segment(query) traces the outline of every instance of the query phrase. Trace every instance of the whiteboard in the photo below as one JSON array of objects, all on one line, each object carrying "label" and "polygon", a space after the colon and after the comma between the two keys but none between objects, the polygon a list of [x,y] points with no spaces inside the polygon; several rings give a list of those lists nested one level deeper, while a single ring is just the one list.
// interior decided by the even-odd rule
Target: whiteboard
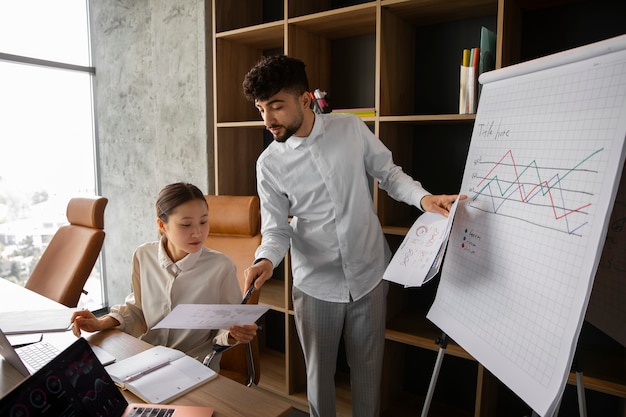
[{"label": "whiteboard", "polygon": [[480,79],[483,86],[461,188],[470,197],[458,206],[436,296],[427,317],[482,364],[541,416],[553,414],[565,387],[603,246],[625,156],[626,116],[626,35],[485,74]]}]

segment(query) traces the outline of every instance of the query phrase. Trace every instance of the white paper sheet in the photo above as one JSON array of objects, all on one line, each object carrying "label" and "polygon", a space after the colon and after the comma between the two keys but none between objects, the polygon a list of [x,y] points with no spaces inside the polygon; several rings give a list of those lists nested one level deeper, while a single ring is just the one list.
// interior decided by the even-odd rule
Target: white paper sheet
[{"label": "white paper sheet", "polygon": [[419,287],[434,277],[439,271],[458,203],[458,197],[451,207],[448,218],[439,214],[427,212],[418,217],[405,237],[402,243],[395,253],[383,276],[385,280],[398,283],[408,287]]},{"label": "white paper sheet", "polygon": [[261,317],[270,307],[269,305],[257,304],[180,304],[173,309],[168,315],[153,327],[153,329],[163,328],[176,329],[227,329],[234,325],[241,325],[253,323]]}]

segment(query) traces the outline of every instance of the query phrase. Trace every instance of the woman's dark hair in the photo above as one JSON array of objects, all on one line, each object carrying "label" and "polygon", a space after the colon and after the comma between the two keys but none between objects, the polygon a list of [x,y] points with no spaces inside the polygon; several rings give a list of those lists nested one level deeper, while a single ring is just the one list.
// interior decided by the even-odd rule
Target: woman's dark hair
[{"label": "woman's dark hair", "polygon": [[249,101],[259,100],[263,101],[268,99],[283,89],[296,95],[299,95],[309,90],[308,80],[305,69],[305,65],[303,61],[283,55],[264,56],[246,75],[243,82],[243,90],[244,94]]},{"label": "woman's dark hair", "polygon": [[167,224],[169,216],[176,208],[182,204],[192,200],[200,200],[207,204],[203,193],[199,188],[192,184],[188,183],[179,182],[165,186],[159,193],[156,203],[156,213],[158,218],[165,223]]}]

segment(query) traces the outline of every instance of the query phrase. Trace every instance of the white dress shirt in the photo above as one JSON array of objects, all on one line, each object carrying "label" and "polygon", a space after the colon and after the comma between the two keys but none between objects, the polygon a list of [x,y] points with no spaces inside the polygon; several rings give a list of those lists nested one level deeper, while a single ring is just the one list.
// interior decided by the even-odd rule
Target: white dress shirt
[{"label": "white dress shirt", "polygon": [[[420,208],[421,198],[429,194],[422,186],[394,164],[391,153],[358,117],[345,114],[317,114],[309,137],[292,137],[282,143],[273,141],[257,159],[257,187],[261,201],[262,243],[255,253],[256,259],[267,258],[277,267],[291,245],[293,285],[305,293],[319,299],[334,302],[345,302],[359,299],[371,291],[380,281],[390,258],[390,251],[374,208],[371,193],[371,177],[379,180],[379,186],[393,198]],[[291,223],[287,219],[293,215]]]},{"label": "white dress shirt", "polygon": [[125,304],[113,306],[109,314],[120,322],[118,329],[135,336],[153,345],[162,345],[180,350],[202,361],[206,354],[210,353],[214,343],[228,345],[228,330],[211,330],[151,329],[178,304],[237,304],[241,302],[242,296],[237,277],[235,264],[224,254],[204,247],[198,252],[190,254],[174,264],[162,246],[162,241],[146,243],[138,247],[133,255],[132,276],[132,293],[126,297]]}]

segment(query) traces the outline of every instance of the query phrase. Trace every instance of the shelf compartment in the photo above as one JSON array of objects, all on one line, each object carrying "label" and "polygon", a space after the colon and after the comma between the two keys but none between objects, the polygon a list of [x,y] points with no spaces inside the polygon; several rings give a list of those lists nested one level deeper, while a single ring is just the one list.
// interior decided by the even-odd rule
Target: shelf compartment
[{"label": "shelf compartment", "polygon": [[[405,288],[401,285],[390,282],[388,290],[387,303],[387,319],[385,336],[387,340],[434,351],[438,351],[439,347],[435,341],[442,336],[442,331],[430,321],[426,319],[427,313],[435,297],[440,276],[436,276],[430,281],[421,287],[411,288]],[[467,359],[473,359],[468,353],[452,340],[449,341],[446,353]],[[390,248],[394,251],[402,240],[396,236],[391,237],[387,236]]]},{"label": "shelf compartment", "polygon": [[219,195],[256,195],[256,172],[255,168],[256,160],[263,150],[263,128],[218,128],[216,134],[216,190]]},{"label": "shelf compartment", "polygon": [[370,108],[375,107],[376,46],[376,37],[374,32],[362,35],[346,37],[332,38],[319,33],[310,32],[305,27],[290,24],[288,45],[289,55],[302,60],[305,64],[311,90],[318,88],[328,93],[327,100],[332,108]]},{"label": "shelf compartment", "polygon": [[405,0],[383,0],[381,3],[382,8],[391,11],[396,14],[403,17],[417,26],[422,26],[490,15],[497,15],[498,0],[449,0],[445,1],[433,0],[423,0],[419,1]]},{"label": "shelf compartment", "polygon": [[[454,117],[447,121],[443,118],[436,121],[423,120],[400,122],[381,122],[379,128],[379,138],[392,152],[396,164],[403,168],[406,173],[421,183],[426,190],[434,194],[455,194],[459,192],[473,127],[473,117]],[[402,228],[409,228],[422,212],[417,208],[392,199],[384,190],[378,189],[377,211],[384,230],[388,229],[394,233],[401,232]]]},{"label": "shelf compartment", "polygon": [[[384,368],[393,367],[397,378],[392,387],[383,386],[385,400],[382,415],[405,415],[409,403],[413,404],[415,409],[421,410],[423,406],[423,399],[427,394],[436,359],[437,353],[429,350],[425,350],[417,347],[389,342],[386,347],[394,356],[386,355]],[[477,362],[454,356],[446,355],[441,365],[428,415],[441,416],[468,416],[475,415],[476,401],[475,394],[479,381],[479,366]],[[398,359],[403,365],[399,370],[394,364]],[[393,410],[401,414],[390,414]]]},{"label": "shelf compartment", "polygon": [[532,0],[508,0],[503,2],[504,16],[503,26],[507,28],[503,37],[502,60],[502,66],[511,65],[621,35],[626,34],[626,26],[623,18],[626,14],[626,3],[619,0],[548,0],[540,2]]},{"label": "shelf compartment", "polygon": [[216,39],[215,48],[216,59],[219,64],[215,69],[217,82],[214,83],[215,95],[216,111],[216,122],[221,122],[245,120],[253,120],[258,117],[252,103],[248,102],[243,95],[242,82],[249,69],[261,58],[262,54],[256,48],[252,48],[245,45],[221,39]]},{"label": "shelf compartment", "polygon": [[376,2],[366,3],[289,19],[288,24],[288,38],[287,47],[289,55],[302,60],[306,65],[310,88],[329,92],[327,97],[331,108],[344,108],[375,107],[376,45]]},{"label": "shelf compartment", "polygon": [[217,33],[245,27],[253,26],[278,20],[284,19],[283,4],[283,0],[230,0],[226,1],[214,1],[213,15],[215,16],[215,25]]},{"label": "shelf compartment", "polygon": [[376,33],[376,2],[370,2],[366,3],[312,14],[288,19],[289,26],[296,26],[308,32],[322,36],[329,39],[345,38],[367,34],[372,34]]},{"label": "shelf compartment", "polygon": [[273,349],[265,348],[260,350],[261,375],[259,381],[259,387],[281,395],[286,395],[285,372],[285,353]]},{"label": "shelf compartment", "polygon": [[264,55],[265,50],[258,46],[222,39],[215,39],[215,51],[216,61],[214,86],[215,96],[214,100],[215,106],[215,119],[216,123],[242,121],[259,121],[260,117],[258,111],[252,103],[246,99],[243,93],[242,83],[246,74]]},{"label": "shelf compartment", "polygon": [[288,311],[285,305],[285,286],[284,282],[273,279],[268,280],[270,281],[265,282],[261,290],[261,293],[259,299],[259,303],[262,304],[270,305],[273,310],[279,311],[285,313]]},{"label": "shelf compartment", "polygon": [[469,2],[461,2],[468,12],[462,19],[443,11],[448,6],[448,2],[419,1],[390,3],[381,10],[380,116],[408,115],[451,114],[458,113],[459,99],[460,64],[463,50],[479,46],[482,25],[496,32],[497,23],[496,2],[477,2],[479,7],[473,8]]}]

